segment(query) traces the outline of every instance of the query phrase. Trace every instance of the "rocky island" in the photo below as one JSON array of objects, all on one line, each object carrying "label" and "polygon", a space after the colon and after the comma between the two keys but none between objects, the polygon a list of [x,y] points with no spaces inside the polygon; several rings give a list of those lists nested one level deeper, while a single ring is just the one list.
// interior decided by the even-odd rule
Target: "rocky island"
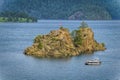
[{"label": "rocky island", "polygon": [[30,55],[40,57],[48,57],[61,58],[66,57],[75,56],[85,53],[83,54],[89,53],[93,53],[95,51],[104,50],[106,49],[104,43],[98,43],[94,38],[94,34],[91,28],[89,27],[88,26],[85,22],[82,22],[82,23],[78,30],[71,31],[73,32],[71,34],[68,29],[61,27],[57,30],[54,30],[49,33],[50,34],[44,35],[38,35],[34,40],[34,42],[32,46],[25,49],[24,53],[27,55]]}]

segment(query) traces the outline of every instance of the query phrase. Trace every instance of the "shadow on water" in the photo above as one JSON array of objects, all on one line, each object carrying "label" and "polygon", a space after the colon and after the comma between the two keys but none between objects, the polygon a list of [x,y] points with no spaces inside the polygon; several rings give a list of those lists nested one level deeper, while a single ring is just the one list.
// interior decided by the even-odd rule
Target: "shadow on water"
[{"label": "shadow on water", "polygon": [[52,61],[50,62],[55,61],[55,62],[59,61],[63,62],[70,61],[72,57],[60,58],[53,58],[51,57],[47,58],[43,58],[35,56],[31,56],[25,55],[25,56],[33,59],[39,61]]}]

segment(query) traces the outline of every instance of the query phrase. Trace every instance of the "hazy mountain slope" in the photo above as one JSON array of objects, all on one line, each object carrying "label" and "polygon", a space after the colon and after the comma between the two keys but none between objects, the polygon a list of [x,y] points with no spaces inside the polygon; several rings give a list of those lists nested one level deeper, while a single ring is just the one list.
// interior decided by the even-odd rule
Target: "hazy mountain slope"
[{"label": "hazy mountain slope", "polygon": [[[118,13],[120,10],[118,7],[119,7],[119,5],[115,5],[119,3],[114,0],[109,1],[107,0],[4,0],[4,3],[2,5],[2,11],[13,11],[26,12],[33,16],[38,18],[41,19],[95,19],[93,20],[100,19],[98,20],[105,19],[120,19],[120,13]],[[116,9],[117,8],[119,9]]]},{"label": "hazy mountain slope", "polygon": [[0,0],[0,12],[2,9],[2,5],[4,1],[5,0]]}]

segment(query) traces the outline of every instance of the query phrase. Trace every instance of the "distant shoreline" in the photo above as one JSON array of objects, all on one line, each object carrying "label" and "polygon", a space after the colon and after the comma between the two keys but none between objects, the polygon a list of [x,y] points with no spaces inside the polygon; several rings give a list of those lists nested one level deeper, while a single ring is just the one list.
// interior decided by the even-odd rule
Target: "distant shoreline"
[{"label": "distant shoreline", "polygon": [[55,19],[40,19],[42,20],[38,19],[38,23],[40,21],[82,21],[80,22],[85,21],[120,21],[120,20],[67,20],[57,19],[53,20]]}]

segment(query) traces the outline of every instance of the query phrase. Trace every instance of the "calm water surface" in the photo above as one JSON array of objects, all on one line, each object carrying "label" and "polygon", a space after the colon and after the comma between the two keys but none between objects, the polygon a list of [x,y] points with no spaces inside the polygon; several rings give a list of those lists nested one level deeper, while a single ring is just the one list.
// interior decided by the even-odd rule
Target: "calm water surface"
[{"label": "calm water surface", "polygon": [[[75,57],[64,59],[40,59],[33,57],[29,56],[25,56],[23,53],[24,49],[29,46],[32,45],[34,39],[36,35],[41,34],[45,34],[49,33],[49,31],[54,29],[54,30],[58,29],[61,25],[65,27],[70,29],[70,31],[77,28],[80,24],[81,21],[76,21],[52,20],[54,21],[49,20],[45,21],[46,20],[42,20],[37,23],[0,23],[0,80],[120,80],[120,21],[87,21],[88,25],[92,28],[95,34],[95,39],[99,42],[103,42],[106,44],[107,50],[105,51],[100,51],[90,55],[83,55]],[[88,66],[84,65],[84,62],[89,59],[93,59],[94,58],[98,58],[102,61],[103,61],[101,65],[99,66]]]}]

